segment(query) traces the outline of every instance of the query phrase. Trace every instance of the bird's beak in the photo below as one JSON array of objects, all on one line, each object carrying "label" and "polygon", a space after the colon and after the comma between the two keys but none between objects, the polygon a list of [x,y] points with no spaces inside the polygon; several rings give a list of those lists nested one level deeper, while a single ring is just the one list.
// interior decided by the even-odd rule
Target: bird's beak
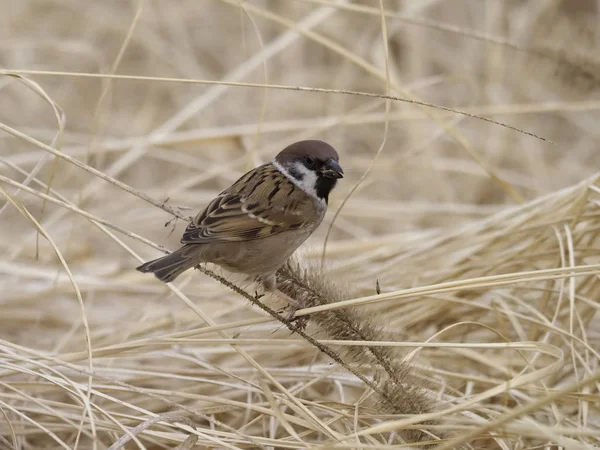
[{"label": "bird's beak", "polygon": [[329,159],[321,168],[321,176],[332,179],[336,179],[343,178],[343,171],[341,167],[337,161],[333,159]]}]

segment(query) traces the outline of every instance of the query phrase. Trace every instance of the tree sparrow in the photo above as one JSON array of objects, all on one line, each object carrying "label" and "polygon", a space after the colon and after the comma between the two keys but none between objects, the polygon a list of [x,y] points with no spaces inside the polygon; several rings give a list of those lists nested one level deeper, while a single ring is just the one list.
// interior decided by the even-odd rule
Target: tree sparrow
[{"label": "tree sparrow", "polygon": [[329,194],[343,174],[336,150],[327,143],[316,140],[307,140],[294,143],[283,150],[269,163],[260,166],[248,172],[210,202],[208,206],[196,216],[186,229],[181,240],[183,246],[172,253],[141,265],[136,269],[142,272],[153,272],[158,279],[170,283],[183,272],[203,262],[214,263],[231,272],[244,274],[262,283],[265,290],[272,291],[276,288],[276,272],[296,250],[319,226],[326,212]]}]

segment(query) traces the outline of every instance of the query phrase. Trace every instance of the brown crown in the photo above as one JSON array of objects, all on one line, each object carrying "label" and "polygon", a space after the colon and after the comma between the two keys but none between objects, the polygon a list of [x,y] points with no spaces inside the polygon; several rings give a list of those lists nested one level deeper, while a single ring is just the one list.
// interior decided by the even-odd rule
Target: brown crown
[{"label": "brown crown", "polygon": [[325,142],[317,140],[306,140],[293,143],[280,152],[275,158],[278,163],[283,164],[309,156],[323,162],[332,159],[338,161],[339,157],[337,151],[330,145]]}]

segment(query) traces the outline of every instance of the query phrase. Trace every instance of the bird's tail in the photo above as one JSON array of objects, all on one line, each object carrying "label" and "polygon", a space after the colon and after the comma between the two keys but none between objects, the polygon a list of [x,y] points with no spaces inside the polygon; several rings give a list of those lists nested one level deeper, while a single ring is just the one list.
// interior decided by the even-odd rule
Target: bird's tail
[{"label": "bird's tail", "polygon": [[188,269],[196,265],[200,262],[197,252],[193,251],[198,249],[193,249],[186,245],[175,251],[165,256],[145,263],[135,269],[145,273],[153,273],[160,280],[166,283],[172,281]]}]

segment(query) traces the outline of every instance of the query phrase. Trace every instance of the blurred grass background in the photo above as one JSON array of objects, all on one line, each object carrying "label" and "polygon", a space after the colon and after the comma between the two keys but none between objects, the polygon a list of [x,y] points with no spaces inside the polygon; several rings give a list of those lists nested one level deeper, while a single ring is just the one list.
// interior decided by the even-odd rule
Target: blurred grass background
[{"label": "blurred grass background", "polygon": [[[72,203],[77,208],[168,249],[176,248],[185,222],[51,154],[38,143],[44,143],[160,201],[192,215],[245,171],[268,160],[293,140],[323,138],[337,148],[347,175],[332,197],[327,220],[300,252],[307,264],[319,262],[329,227],[324,276],[363,300],[374,294],[377,279],[389,303],[362,302],[357,309],[396,337],[387,343],[436,341],[459,347],[421,349],[415,360],[437,387],[429,392],[443,408],[469,403],[464,412],[441,412],[431,436],[441,438],[440,444],[477,448],[592,448],[600,443],[598,380],[551,398],[558,390],[598,375],[600,341],[598,311],[598,164],[600,160],[600,4],[594,0],[462,0],[352,1],[288,0],[240,1],[4,0],[0,7],[0,170],[3,201],[0,206],[0,435],[6,448],[109,448],[128,428],[183,405],[203,416],[193,418],[199,448],[332,448],[337,438],[339,448],[399,448],[397,417],[359,408],[369,389],[311,347],[219,284],[195,271],[182,276],[177,293],[133,269],[139,261],[159,255],[148,243],[94,226],[87,218],[17,189],[23,185]],[[544,139],[453,112],[392,100],[364,96],[279,89],[268,86],[297,86],[384,94],[388,94],[452,108],[522,129]],[[184,425],[151,424],[129,448],[173,448],[191,433]],[[461,279],[469,281],[446,295],[433,289],[401,300],[407,289]],[[243,345],[246,357],[215,333],[192,303]],[[39,222],[72,271],[76,290],[48,240],[38,234],[31,220],[18,205]],[[524,273],[576,265],[583,278],[545,272],[531,282]],[[478,399],[474,396],[511,380],[516,388]],[[333,216],[371,163],[373,168],[333,221]],[[377,423],[390,425],[365,437],[346,438]],[[490,277],[514,273],[515,281],[497,288]],[[205,85],[202,81],[252,82],[254,86]],[[494,347],[498,342],[511,342],[521,350]],[[64,130],[56,113],[52,104],[64,111]],[[463,442],[452,441],[455,430],[462,430]],[[514,407],[523,413],[504,422]],[[7,75],[18,73],[36,86]],[[308,327],[316,337],[328,330]],[[113,78],[81,74],[113,74]]]}]

